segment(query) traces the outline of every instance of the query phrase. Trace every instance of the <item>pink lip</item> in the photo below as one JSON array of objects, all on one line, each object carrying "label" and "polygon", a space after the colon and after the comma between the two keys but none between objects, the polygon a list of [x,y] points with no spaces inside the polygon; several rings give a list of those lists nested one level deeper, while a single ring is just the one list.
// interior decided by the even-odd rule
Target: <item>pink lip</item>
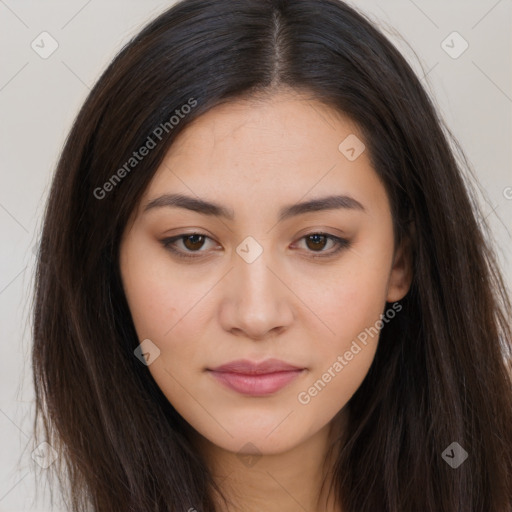
[{"label": "pink lip", "polygon": [[303,372],[305,369],[284,362],[276,359],[269,359],[259,363],[257,363],[247,360],[237,360],[221,366],[208,370],[213,376],[229,388],[242,394],[257,396],[267,395],[276,392],[284,387]]}]

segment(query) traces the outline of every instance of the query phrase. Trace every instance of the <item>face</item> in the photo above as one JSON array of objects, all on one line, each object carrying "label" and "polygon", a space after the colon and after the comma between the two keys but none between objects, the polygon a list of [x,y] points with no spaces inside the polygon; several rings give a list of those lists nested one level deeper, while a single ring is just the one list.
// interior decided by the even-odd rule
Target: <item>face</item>
[{"label": "face", "polygon": [[[371,166],[361,133],[349,119],[316,101],[284,91],[260,101],[238,101],[218,106],[196,119],[179,135],[148,187],[123,236],[120,255],[122,281],[139,340],[151,355],[147,369],[172,405],[202,437],[222,449],[237,452],[251,442],[262,454],[280,453],[299,445],[327,427],[362,383],[374,358],[386,300],[393,303],[404,296],[410,283],[407,261],[400,247],[395,248],[390,207],[384,186]],[[270,359],[281,361],[261,366],[257,364]],[[240,359],[247,363],[221,367]]]}]

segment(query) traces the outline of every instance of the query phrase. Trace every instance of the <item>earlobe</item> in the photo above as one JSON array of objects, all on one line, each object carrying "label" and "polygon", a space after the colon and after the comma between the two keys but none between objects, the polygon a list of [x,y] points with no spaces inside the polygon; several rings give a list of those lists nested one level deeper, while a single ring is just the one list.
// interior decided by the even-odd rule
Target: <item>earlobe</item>
[{"label": "earlobe", "polygon": [[412,280],[412,270],[413,266],[411,245],[410,241],[410,237],[405,237],[395,253],[394,259],[389,278],[386,302],[395,302],[402,299],[406,295],[410,288]]}]

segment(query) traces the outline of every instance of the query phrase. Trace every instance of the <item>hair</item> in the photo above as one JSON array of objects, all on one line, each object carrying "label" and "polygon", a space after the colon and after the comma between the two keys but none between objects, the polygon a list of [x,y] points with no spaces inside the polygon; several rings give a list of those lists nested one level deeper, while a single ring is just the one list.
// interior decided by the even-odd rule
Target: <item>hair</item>
[{"label": "hair", "polygon": [[[33,324],[33,374],[36,396],[35,432],[42,421],[43,435],[60,456],[53,466],[71,511],[181,511],[191,507],[203,512],[217,511],[214,493],[221,492],[187,434],[187,425],[134,354],[139,343],[120,279],[119,246],[123,230],[174,139],[196,118],[217,105],[238,99],[264,97],[284,88],[306,94],[352,119],[362,132],[372,166],[384,185],[390,201],[396,243],[410,244],[413,278],[399,315],[381,329],[376,355],[364,380],[347,405],[350,414],[346,432],[336,434],[331,490],[347,512],[512,511],[512,382],[507,360],[511,351],[510,299],[469,182],[462,172],[470,168],[458,144],[437,114],[432,101],[406,60],[372,22],[339,0],[185,0],[172,6],[143,29],[115,57],[88,96],[73,125],[60,156],[46,208],[36,270]],[[441,455],[455,441],[469,453],[467,460],[454,470]],[[156,146],[126,175],[119,170],[151,137]],[[168,120],[181,112],[177,123]]]}]

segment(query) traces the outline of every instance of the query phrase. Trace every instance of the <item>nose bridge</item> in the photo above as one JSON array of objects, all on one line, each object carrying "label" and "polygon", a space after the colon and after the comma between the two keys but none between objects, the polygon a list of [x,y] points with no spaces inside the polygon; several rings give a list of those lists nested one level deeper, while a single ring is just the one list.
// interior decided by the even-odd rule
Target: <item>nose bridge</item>
[{"label": "nose bridge", "polygon": [[259,302],[271,302],[276,299],[279,292],[277,289],[279,282],[268,267],[272,268],[272,260],[269,248],[265,248],[260,244],[261,249],[255,246],[254,242],[248,241],[241,243],[237,249],[238,255],[235,260],[234,278],[236,282],[235,286],[241,295],[238,299],[244,299],[243,302],[255,305]]},{"label": "nose bridge", "polygon": [[234,267],[229,277],[229,283],[226,291],[222,317],[225,329],[243,331],[248,337],[262,337],[269,331],[286,326],[291,322],[293,316],[287,299],[286,288],[281,281],[274,275],[279,267],[278,263],[272,256],[270,248],[248,236],[237,248],[233,263]]}]

